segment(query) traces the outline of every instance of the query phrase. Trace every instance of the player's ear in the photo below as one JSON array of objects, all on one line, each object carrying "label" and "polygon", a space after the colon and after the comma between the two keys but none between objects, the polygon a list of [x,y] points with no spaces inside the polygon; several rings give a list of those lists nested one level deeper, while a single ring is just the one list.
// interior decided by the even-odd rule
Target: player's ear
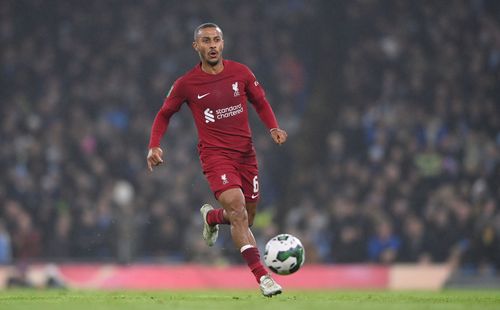
[{"label": "player's ear", "polygon": [[193,49],[197,52],[199,52],[198,47],[198,45],[196,41],[195,40],[192,44]]}]

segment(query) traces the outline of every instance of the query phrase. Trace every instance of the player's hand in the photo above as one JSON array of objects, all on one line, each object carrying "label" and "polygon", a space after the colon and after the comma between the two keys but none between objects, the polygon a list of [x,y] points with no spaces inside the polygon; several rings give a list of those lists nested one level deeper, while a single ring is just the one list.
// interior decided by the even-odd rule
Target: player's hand
[{"label": "player's hand", "polygon": [[163,153],[162,149],[158,147],[154,147],[150,149],[149,149],[147,157],[148,170],[153,171],[153,166],[157,166],[163,163],[163,158],[162,160]]},{"label": "player's hand", "polygon": [[286,131],[279,128],[274,128],[270,130],[270,133],[274,142],[280,145],[284,143],[287,139],[287,135]]}]

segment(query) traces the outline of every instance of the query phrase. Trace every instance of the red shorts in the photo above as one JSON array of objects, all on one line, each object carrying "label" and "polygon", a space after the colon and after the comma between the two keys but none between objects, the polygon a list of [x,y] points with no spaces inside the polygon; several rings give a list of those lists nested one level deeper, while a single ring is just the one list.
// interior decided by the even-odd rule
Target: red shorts
[{"label": "red shorts", "polygon": [[239,154],[219,152],[207,154],[204,152],[200,157],[202,169],[212,191],[217,199],[221,193],[231,188],[241,188],[247,202],[256,202],[259,198],[258,169],[257,159],[254,153],[247,156],[243,156]]}]

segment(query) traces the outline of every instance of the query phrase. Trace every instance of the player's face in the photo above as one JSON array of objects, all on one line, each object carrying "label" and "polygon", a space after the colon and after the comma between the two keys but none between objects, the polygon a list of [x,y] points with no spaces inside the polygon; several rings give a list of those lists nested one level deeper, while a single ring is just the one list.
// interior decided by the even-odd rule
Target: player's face
[{"label": "player's face", "polygon": [[198,35],[195,42],[193,42],[193,47],[199,54],[200,58],[203,62],[207,63],[212,66],[217,65],[220,61],[222,57],[222,53],[224,45],[224,42],[222,38],[222,34],[218,28],[208,27],[210,28],[204,28],[199,30]]}]

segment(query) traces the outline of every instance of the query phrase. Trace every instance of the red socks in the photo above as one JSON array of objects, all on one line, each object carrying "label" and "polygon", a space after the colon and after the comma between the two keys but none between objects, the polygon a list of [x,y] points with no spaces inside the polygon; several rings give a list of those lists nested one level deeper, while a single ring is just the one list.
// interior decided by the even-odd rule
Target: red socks
[{"label": "red socks", "polygon": [[[259,251],[256,247],[250,246],[242,251],[241,253],[244,259],[254,275],[258,283],[260,283],[260,278],[263,276],[268,274],[268,273],[262,264],[260,260],[260,256]],[[244,246],[242,249],[246,247],[248,246]]]},{"label": "red socks", "polygon": [[219,209],[214,209],[210,211],[207,213],[207,217],[206,219],[208,224],[212,226],[212,225],[221,224],[229,224],[229,221],[226,220],[223,215],[223,211],[225,211],[221,208],[217,208]]}]

